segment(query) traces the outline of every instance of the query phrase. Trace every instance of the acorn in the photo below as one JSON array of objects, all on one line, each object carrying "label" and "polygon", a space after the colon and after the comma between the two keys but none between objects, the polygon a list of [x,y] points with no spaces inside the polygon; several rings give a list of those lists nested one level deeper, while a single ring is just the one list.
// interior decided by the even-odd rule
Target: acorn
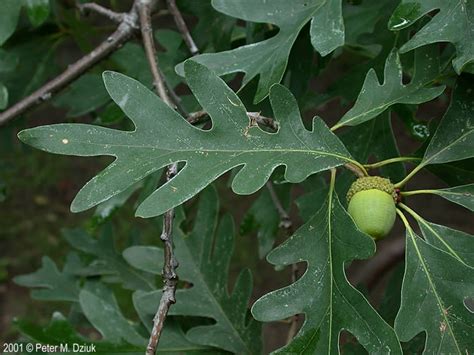
[{"label": "acorn", "polygon": [[348,207],[348,211],[359,229],[376,240],[384,237],[392,230],[396,216],[396,206],[398,195],[394,186],[388,179],[377,176],[359,177],[351,186],[347,194]]}]

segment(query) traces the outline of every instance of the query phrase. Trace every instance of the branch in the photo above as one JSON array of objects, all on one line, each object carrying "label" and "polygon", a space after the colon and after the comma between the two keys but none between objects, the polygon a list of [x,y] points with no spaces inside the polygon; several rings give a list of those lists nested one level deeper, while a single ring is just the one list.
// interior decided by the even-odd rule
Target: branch
[{"label": "branch", "polygon": [[138,17],[134,5],[130,11],[123,15],[122,21],[114,32],[96,48],[73,64],[69,65],[65,71],[55,78],[45,84],[34,92],[0,114],[0,125],[4,124],[23,113],[32,107],[51,98],[53,94],[59,91],[68,85],[100,61],[116,50],[131,37],[138,27]]},{"label": "branch", "polygon": [[[247,115],[250,121],[250,125],[253,126],[259,124],[269,128],[276,132],[278,129],[278,123],[272,118],[267,117],[263,116],[260,112],[247,112]],[[193,112],[187,115],[187,121],[192,124],[198,123],[203,119],[208,116],[208,112],[201,110],[203,111],[199,111]]]},{"label": "branch", "polygon": [[189,50],[193,56],[199,54],[199,50],[194,41],[184,20],[181,13],[178,8],[175,0],[167,0],[168,8],[174,19],[177,27],[183,38]]},{"label": "branch", "polygon": [[118,13],[95,3],[86,3],[82,4],[80,3],[76,3],[76,7],[84,14],[88,14],[90,12],[94,12],[99,14],[113,21],[114,22],[119,23],[123,22],[125,14],[123,13]]},{"label": "branch", "polygon": [[367,176],[367,173],[365,172],[359,167],[355,165],[350,163],[347,163],[343,166],[352,172],[358,177],[362,177]]},{"label": "branch", "polygon": [[[166,318],[170,307],[176,302],[175,295],[178,279],[176,272],[178,266],[178,262],[174,254],[173,245],[172,231],[174,215],[174,210],[172,209],[164,213],[163,222],[163,230],[160,238],[164,244],[164,254],[163,277],[164,283],[163,292],[158,309],[153,320],[153,326],[146,352],[147,355],[154,355],[160,339],[164,324]],[[152,74],[154,86],[157,93],[167,105],[174,108],[175,104],[169,95],[165,80],[159,68],[151,21],[151,11],[155,2],[151,0],[139,0],[137,4],[143,43],[145,50],[148,63]],[[167,168],[166,177],[167,181],[171,180],[177,173],[177,163],[171,165]]]},{"label": "branch", "polygon": [[273,184],[270,180],[266,182],[266,186],[270,194],[273,203],[279,214],[280,218],[280,227],[286,230],[289,235],[293,234],[292,233],[292,230],[293,224],[289,215],[283,206],[273,186]]},{"label": "branch", "polygon": [[175,106],[168,94],[168,89],[164,77],[160,71],[156,54],[157,53],[153,35],[151,20],[151,9],[153,1],[151,0],[138,0],[139,4],[138,8],[142,38],[148,63],[152,74],[154,87],[161,99],[169,106],[174,108]]}]

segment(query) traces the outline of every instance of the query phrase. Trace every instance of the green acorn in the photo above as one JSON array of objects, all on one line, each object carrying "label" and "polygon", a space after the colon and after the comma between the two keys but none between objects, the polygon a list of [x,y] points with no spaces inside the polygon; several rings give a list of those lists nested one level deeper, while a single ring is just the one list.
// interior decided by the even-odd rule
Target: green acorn
[{"label": "green acorn", "polygon": [[397,199],[397,194],[394,186],[388,179],[377,176],[370,176],[357,179],[352,185],[347,194],[348,207],[348,211],[354,220],[357,226],[360,230],[376,239],[380,239],[386,236],[391,230],[394,224],[396,216],[396,210],[395,206]]}]

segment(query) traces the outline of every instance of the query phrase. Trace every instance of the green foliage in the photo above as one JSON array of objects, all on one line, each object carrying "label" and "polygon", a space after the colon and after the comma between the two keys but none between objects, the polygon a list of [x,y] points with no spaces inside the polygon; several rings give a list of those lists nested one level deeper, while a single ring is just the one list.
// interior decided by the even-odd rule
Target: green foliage
[{"label": "green foliage", "polygon": [[[212,189],[207,189],[201,195],[198,212],[193,230],[188,236],[178,232],[175,236],[176,253],[180,264],[180,276],[183,281],[188,282],[193,286],[178,290],[176,296],[176,305],[170,309],[170,314],[184,316],[212,317],[216,324],[193,327],[186,334],[188,339],[198,344],[213,346],[224,349],[233,353],[246,354],[259,353],[261,348],[260,339],[260,325],[254,320],[248,321],[247,306],[252,289],[252,277],[249,270],[243,270],[238,276],[230,294],[228,290],[228,271],[234,243],[234,230],[232,218],[227,215],[223,217],[218,225],[217,215],[219,206],[216,192]],[[162,250],[154,247],[138,247],[128,248],[123,252],[128,261],[138,269],[160,273],[161,268],[158,261],[163,259]],[[151,292],[137,291],[134,295],[134,303],[144,319],[143,314],[153,316],[158,306],[161,290]]]},{"label": "green foliage", "polygon": [[273,250],[266,259],[273,264],[283,266],[303,261],[307,262],[307,269],[304,275],[295,283],[282,289],[271,292],[257,301],[251,309],[255,318],[264,321],[273,321],[286,318],[299,313],[305,313],[305,322],[297,337],[285,348],[280,351],[288,353],[300,352],[304,349],[312,353],[339,354],[339,334],[343,328],[352,333],[369,352],[392,353],[401,354],[400,346],[392,329],[382,319],[361,294],[347,282],[343,264],[349,260],[369,258],[373,253],[375,246],[368,236],[359,231],[340,203],[334,191],[334,180],[333,178],[326,201],[318,212],[290,238],[282,245]]},{"label": "green foliage", "polygon": [[451,42],[456,48],[457,54],[453,61],[454,68],[458,74],[470,63],[474,60],[474,46],[470,39],[474,33],[473,17],[474,15],[474,5],[471,1],[457,0],[448,0],[444,1],[432,0],[402,0],[402,2],[397,8],[393,14],[388,24],[391,30],[399,30],[412,25],[423,16],[435,10],[440,10],[434,17],[407,42],[399,49],[403,53],[431,43],[442,42]]},{"label": "green foliage", "polygon": [[390,53],[385,64],[384,75],[384,81],[381,86],[373,69],[368,72],[359,95],[353,108],[344,115],[336,126],[348,125],[350,126],[357,125],[378,116],[389,107],[397,103],[412,104],[417,104],[432,100],[444,91],[444,87],[425,88],[425,86],[434,80],[439,72],[439,63],[433,52],[434,48],[426,50],[420,50],[416,53],[413,78],[409,85],[402,84],[402,69],[397,52]]},{"label": "green foliage", "polygon": [[[148,197],[138,208],[137,215],[144,217],[156,216],[192,197],[220,175],[237,166],[244,165],[233,180],[232,187],[236,193],[250,194],[261,188],[278,165],[286,164],[285,178],[290,182],[300,182],[310,174],[352,161],[351,156],[337,138],[320,119],[314,119],[312,131],[306,130],[302,123],[295,99],[284,86],[275,86],[270,95],[273,109],[280,126],[278,133],[270,134],[250,124],[245,108],[238,97],[226,86],[224,82],[202,65],[189,61],[186,66],[188,83],[197,99],[213,120],[212,130],[204,131],[193,127],[138,82],[117,73],[106,73],[104,79],[106,87],[114,100],[133,121],[136,128],[133,132],[118,131],[94,126],[75,124],[71,125],[65,124],[46,126],[24,131],[19,134],[20,139],[38,148],[54,153],[84,156],[103,155],[113,155],[118,159],[87,184],[79,193],[72,204],[71,211],[83,211],[123,191],[132,184],[172,162],[185,161],[187,165],[178,175]],[[178,132],[182,138],[175,139],[171,132]],[[305,166],[299,165],[304,160]]]},{"label": "green foliage", "polygon": [[[311,21],[311,42],[314,48],[323,56],[328,54],[344,43],[344,26],[342,18],[341,0],[328,2],[319,0],[300,0],[289,2],[283,0],[273,1],[271,5],[264,0],[242,0],[237,3],[231,0],[215,0],[211,3],[215,9],[230,16],[248,21],[268,23],[279,27],[279,32],[273,37],[264,41],[244,46],[231,50],[214,54],[204,54],[193,58],[197,61],[216,71],[220,75],[238,72],[245,72],[244,85],[259,74],[259,82],[255,98],[256,103],[262,100],[267,96],[272,84],[280,82],[284,74],[291,48],[300,32],[307,22]],[[183,73],[183,68],[178,66],[178,72]]]},{"label": "green foliage", "polygon": [[[176,2],[201,53],[191,58],[186,44],[160,1],[153,18],[153,33],[158,49],[156,58],[169,90],[175,90],[178,110],[165,104],[152,90],[155,86],[140,36],[134,36],[60,90],[48,92],[39,100],[53,102],[0,130],[0,173],[1,233],[20,250],[27,232],[42,222],[49,225],[46,240],[74,249],[60,248],[64,263],[45,255],[37,272],[2,257],[2,277],[28,272],[13,279],[17,284],[30,288],[32,299],[51,302],[52,319],[34,321],[16,320],[16,328],[29,340],[47,344],[82,343],[96,346],[99,353],[144,353],[162,293],[163,249],[158,245],[162,222],[158,217],[174,207],[173,246],[179,264],[176,303],[170,307],[157,354],[207,353],[358,354],[370,353],[465,354],[473,351],[474,238],[468,221],[472,220],[474,184],[474,92],[473,1],[456,0],[325,1],[321,0],[182,0]],[[2,1],[0,18],[0,115],[68,67],[81,53],[86,54],[117,25],[95,14],[88,20],[67,2],[43,0]],[[359,229],[346,211],[346,192],[359,175],[379,175],[390,179],[397,189],[396,211],[406,230],[405,260],[388,260],[375,277],[370,269],[391,241],[376,243]],[[455,227],[436,224],[436,215],[412,209],[411,195],[436,195],[462,207],[445,213],[459,213]],[[105,156],[114,158],[81,160],[69,170],[12,140],[18,134],[21,141],[46,152],[83,157]],[[74,228],[62,221],[64,208],[51,201],[67,200],[84,176],[94,176],[77,194],[70,207],[74,213],[96,208],[78,217]],[[262,338],[262,322],[285,322],[291,321],[289,340]],[[45,210],[44,221],[29,215],[24,203]],[[131,1],[100,2],[121,13]],[[162,173],[171,164],[176,162],[178,173],[167,181]],[[183,115],[203,110],[197,123]],[[441,199],[436,197],[425,207],[435,211]],[[294,315],[305,315],[300,328],[296,327]],[[98,162],[110,164],[94,177]],[[31,197],[26,185],[33,184],[39,193]],[[65,225],[62,242],[52,237]],[[388,279],[384,277],[394,263],[399,265]],[[418,174],[427,169],[441,179]],[[293,228],[285,228],[286,214],[290,217]],[[410,190],[411,181],[419,177],[416,190]],[[132,219],[131,210],[144,220]],[[413,230],[412,221],[418,225],[420,234]],[[44,237],[40,228],[33,238]],[[375,206],[361,206],[366,213]]]},{"label": "green foliage", "polygon": [[[452,353],[461,354],[469,351],[474,345],[472,337],[468,336],[474,331],[474,318],[464,303],[464,299],[474,293],[474,269],[465,265],[449,254],[430,245],[414,233],[408,225],[406,244],[406,266],[402,294],[401,306],[395,322],[395,329],[401,341],[408,341],[421,331],[426,331],[427,339],[424,351],[428,353]],[[457,287],[460,283],[464,287]]]},{"label": "green foliage", "polygon": [[21,1],[13,0],[5,0],[2,4],[2,10],[0,14],[0,46],[14,33],[16,27],[20,12],[21,8]]}]

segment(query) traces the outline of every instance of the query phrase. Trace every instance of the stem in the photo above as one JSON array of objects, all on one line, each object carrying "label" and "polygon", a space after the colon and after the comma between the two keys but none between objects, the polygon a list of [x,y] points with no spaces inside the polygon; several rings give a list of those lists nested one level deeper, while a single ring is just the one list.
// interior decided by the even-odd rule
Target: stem
[{"label": "stem", "polygon": [[280,227],[284,228],[287,232],[287,234],[291,235],[292,233],[292,228],[293,224],[289,215],[283,206],[274,188],[273,184],[270,180],[266,182],[266,186],[270,194],[273,203],[279,214],[280,218]]},{"label": "stem", "polygon": [[344,124],[342,123],[338,123],[336,124],[329,129],[333,132],[338,129],[342,127]]},{"label": "stem", "polygon": [[148,63],[152,74],[154,87],[161,99],[169,106],[174,108],[174,103],[172,102],[168,93],[164,78],[159,68],[158,61],[156,54],[156,48],[153,36],[153,32],[151,22],[151,10],[152,0],[139,0],[139,5],[138,9],[140,21],[142,38]]},{"label": "stem", "polygon": [[139,0],[135,0],[134,4],[129,13],[123,15],[123,20],[114,32],[97,47],[74,63],[68,66],[65,71],[8,109],[0,114],[0,125],[6,124],[9,121],[25,112],[32,107],[51,98],[53,94],[67,86],[100,61],[116,50],[131,37],[138,27],[138,20],[135,5]]},{"label": "stem", "polygon": [[351,163],[347,163],[343,166],[352,172],[357,176],[359,177],[363,177],[368,176],[368,173],[364,166],[359,163],[356,161],[351,161]]},{"label": "stem", "polygon": [[187,46],[190,52],[193,56],[199,54],[199,50],[194,41],[184,20],[181,13],[178,8],[176,4],[175,0],[167,0],[168,8],[174,19],[177,27],[183,38],[183,39]]},{"label": "stem", "polygon": [[[163,230],[160,238],[164,244],[164,255],[163,276],[164,286],[158,309],[153,320],[153,326],[146,352],[147,355],[154,355],[160,339],[165,321],[170,307],[176,302],[175,296],[178,279],[176,269],[179,265],[174,253],[172,233],[173,229],[174,209],[171,209],[164,214],[163,219]],[[168,94],[166,82],[159,68],[151,21],[151,10],[156,1],[150,0],[139,0],[138,4],[138,8],[142,38],[148,62],[152,75],[155,89],[158,95],[170,107],[175,108],[175,104]],[[166,173],[166,181],[170,180],[177,174],[177,163],[168,166]]]},{"label": "stem", "polygon": [[370,164],[364,164],[364,167],[368,169],[368,170],[377,168],[390,164],[400,162],[418,161],[422,159],[421,158],[411,157],[397,157],[395,158],[387,159],[382,161]]},{"label": "stem", "polygon": [[408,221],[405,216],[399,208],[396,208],[396,212],[399,216],[405,226],[405,227],[410,234],[414,233]]},{"label": "stem", "polygon": [[123,21],[125,14],[121,13],[118,13],[95,3],[86,3],[82,4],[77,2],[76,6],[82,13],[93,12],[97,13],[109,19],[114,22],[119,23]]},{"label": "stem", "polygon": [[399,193],[403,196],[410,196],[420,194],[436,194],[436,190],[423,189],[425,190],[421,190],[407,191],[401,192]]},{"label": "stem", "polygon": [[395,184],[394,183],[395,188],[402,188],[413,176],[425,166],[425,164],[421,163],[415,167],[404,179],[399,182]]}]

